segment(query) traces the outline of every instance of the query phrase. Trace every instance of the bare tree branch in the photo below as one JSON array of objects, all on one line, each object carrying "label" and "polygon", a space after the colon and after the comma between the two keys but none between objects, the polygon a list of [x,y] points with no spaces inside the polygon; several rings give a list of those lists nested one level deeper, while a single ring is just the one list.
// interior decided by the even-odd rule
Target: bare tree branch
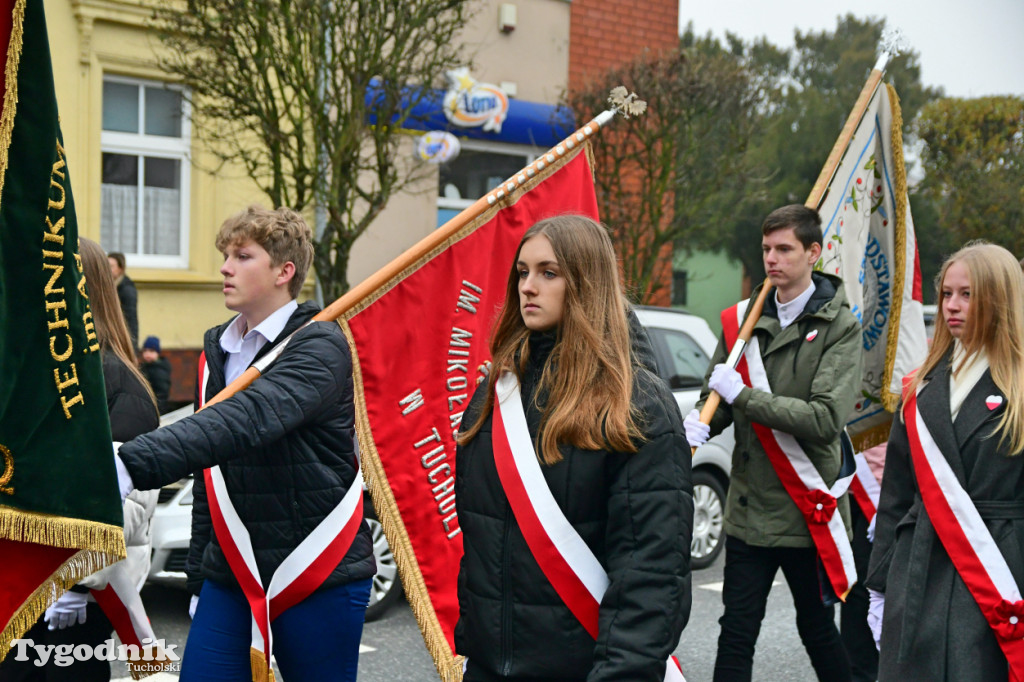
[{"label": "bare tree branch", "polygon": [[421,180],[423,170],[397,157],[402,128],[448,70],[464,63],[458,34],[469,15],[469,0],[186,0],[186,11],[158,8],[153,21],[166,48],[159,65],[189,87],[195,128],[219,160],[240,164],[275,206],[286,205],[299,210],[315,204],[325,207],[328,221],[316,244],[315,267],[326,298],[334,299],[348,289],[347,266],[352,244],[384,209],[390,197]]}]

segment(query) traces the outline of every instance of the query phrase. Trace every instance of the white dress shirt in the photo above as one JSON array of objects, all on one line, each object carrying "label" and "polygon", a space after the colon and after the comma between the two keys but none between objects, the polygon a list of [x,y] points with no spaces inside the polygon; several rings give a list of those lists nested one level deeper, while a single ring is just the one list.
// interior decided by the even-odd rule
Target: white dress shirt
[{"label": "white dress shirt", "polygon": [[219,341],[221,347],[228,355],[225,364],[225,380],[228,385],[246,370],[264,345],[275,340],[299,305],[294,299],[279,308],[254,328],[242,335],[246,323],[241,315],[237,316],[224,331]]},{"label": "white dress shirt", "polygon": [[956,419],[967,396],[989,367],[989,363],[986,352],[982,348],[964,361],[966,352],[959,340],[954,339],[954,351],[950,376],[950,409],[952,420]]},{"label": "white dress shirt", "polygon": [[816,288],[812,281],[807,289],[797,297],[785,303],[780,303],[778,299],[778,290],[776,290],[775,299],[778,312],[778,317],[781,327],[784,329],[799,317]]}]

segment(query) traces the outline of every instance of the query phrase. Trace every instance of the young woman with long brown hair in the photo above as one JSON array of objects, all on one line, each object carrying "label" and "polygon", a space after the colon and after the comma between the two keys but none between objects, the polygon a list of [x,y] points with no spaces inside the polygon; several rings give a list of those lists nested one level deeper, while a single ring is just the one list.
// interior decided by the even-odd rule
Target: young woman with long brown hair
[{"label": "young woman with long brown hair", "polygon": [[97,242],[80,237],[79,247],[90,298],[90,306],[102,357],[113,439],[122,443],[157,427],[160,417],[154,423],[152,412],[157,408],[157,401],[149,383],[138,368],[136,355],[104,252]]},{"label": "young woman with long brown hair", "polygon": [[538,222],[523,236],[509,275],[505,301],[491,338],[492,367],[488,380],[479,387],[465,415],[457,453],[456,498],[465,551],[459,574],[460,617],[455,634],[457,652],[468,656],[465,680],[673,680],[667,659],[675,647],[690,611],[689,551],[693,516],[690,458],[678,409],[667,387],[631,351],[630,327],[611,242],[603,226],[582,216],[561,216]]},{"label": "young woman with long brown hair", "polygon": [[866,584],[872,592],[872,625],[880,642],[879,679],[980,680],[1008,679],[1008,659],[1017,680],[1024,674],[1024,602],[1019,591],[1024,584],[1024,371],[1024,279],[1016,259],[1002,246],[973,242],[952,255],[944,264],[938,282],[941,317],[926,361],[904,388],[904,403],[891,431],[876,525],[875,542]]}]

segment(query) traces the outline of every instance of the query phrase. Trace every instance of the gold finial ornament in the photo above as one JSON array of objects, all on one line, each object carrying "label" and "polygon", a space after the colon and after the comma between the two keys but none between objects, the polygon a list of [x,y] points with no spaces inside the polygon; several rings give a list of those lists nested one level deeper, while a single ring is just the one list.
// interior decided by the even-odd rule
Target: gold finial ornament
[{"label": "gold finial ornament", "polygon": [[625,86],[617,86],[610,91],[608,101],[617,112],[625,118],[635,117],[641,115],[646,112],[647,106],[646,101],[639,99],[635,92],[630,93]]}]

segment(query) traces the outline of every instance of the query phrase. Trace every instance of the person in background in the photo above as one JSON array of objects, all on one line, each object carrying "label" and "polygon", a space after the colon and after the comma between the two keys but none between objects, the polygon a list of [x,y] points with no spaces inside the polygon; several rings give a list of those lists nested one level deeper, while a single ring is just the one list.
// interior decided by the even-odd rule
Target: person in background
[{"label": "person in background", "polygon": [[167,404],[171,383],[171,367],[167,359],[161,356],[160,339],[150,334],[145,340],[142,347],[140,369],[152,388],[156,397],[160,414],[164,414],[167,410]]},{"label": "person in background", "polygon": [[[799,506],[809,494],[805,481],[792,497],[768,454],[777,451],[788,460],[810,465],[827,488],[837,483],[842,465],[841,433],[854,406],[862,374],[861,325],[851,311],[840,279],[813,269],[822,251],[821,219],[815,210],[794,203],[771,212],[762,225],[762,256],[771,289],[745,355],[751,375],[767,377],[754,388],[726,362],[731,346],[723,333],[715,352],[697,406],[685,419],[688,442],[695,448],[733,422],[736,438],[725,515],[725,562],[722,598],[724,606],[714,673],[715,682],[750,681],[755,648],[773,579],[781,568],[794,600],[797,629],[819,680],[850,681],[850,661],[835,625],[832,588],[827,576],[823,580],[819,553],[808,524],[827,522],[813,513],[814,505]],[[708,426],[700,422],[699,413],[712,389],[723,398]],[[849,529],[848,499],[841,495],[832,508]],[[741,327],[738,305],[723,312],[723,326]]]},{"label": "person in background", "polygon": [[938,278],[941,319],[925,362],[905,384],[902,403],[889,437],[871,560],[865,582],[871,593],[872,629],[880,646],[879,681],[954,680],[961,682],[1024,679],[1024,662],[1018,654],[1011,672],[1003,645],[1014,651],[1024,636],[1024,605],[1019,598],[1024,582],[1024,383],[1024,282],[1017,259],[1001,246],[972,242],[949,257]]},{"label": "person in background", "polygon": [[110,271],[114,281],[121,309],[128,329],[131,342],[133,348],[138,348],[138,319],[137,310],[138,296],[135,284],[125,272],[126,262],[124,254],[119,252],[111,252],[107,254]]},{"label": "person in background", "polygon": [[[103,250],[93,241],[80,237],[79,246],[87,287],[88,297],[100,350],[113,441],[122,442],[156,429],[159,423],[155,397],[136,365],[134,352]],[[33,639],[36,645],[81,645],[98,646],[111,637],[113,626],[90,594],[90,590],[106,588],[112,566],[90,576],[61,596],[23,637]],[[140,590],[149,572],[151,549],[150,520],[157,504],[158,491],[133,491],[124,501],[123,510],[128,574]],[[51,658],[39,668],[35,659],[17,661],[9,655],[0,666],[0,682],[105,682],[111,679],[111,663],[102,659],[74,660],[69,666],[56,666]]]},{"label": "person in background", "polygon": [[[851,487],[850,504],[852,536],[851,544],[858,576],[863,577],[867,574],[874,530],[873,521],[877,511],[879,486],[881,482],[885,459],[886,443],[868,449],[857,455],[857,479]],[[878,662],[878,652],[869,623],[869,594],[862,581],[858,581],[851,589],[842,605],[840,618],[841,636],[850,658],[853,682],[873,682],[877,680]]]},{"label": "person in background", "polygon": [[[605,227],[584,216],[565,215],[541,221],[526,231],[510,269],[504,305],[490,339],[493,364],[487,380],[476,389],[458,435],[455,491],[464,547],[458,578],[459,619],[455,631],[456,651],[468,657],[465,682],[534,680],[664,682],[677,664],[669,658],[688,619],[691,603],[689,556],[693,519],[691,468],[678,408],[665,382],[643,367],[644,357],[632,351],[627,304],[621,292],[614,252]],[[515,500],[522,500],[501,470],[512,442],[526,444],[523,479],[537,482],[527,490],[528,504],[551,500],[543,519],[558,524],[572,544],[561,549],[571,571],[588,564],[607,585],[602,595],[589,594],[592,620],[577,616],[575,597],[549,580],[549,560],[532,552],[539,535]],[[514,385],[505,401],[494,395]]]},{"label": "person in background", "polygon": [[[361,636],[375,563],[370,532],[361,512],[362,487],[355,447],[352,365],[349,347],[338,323],[310,321],[320,309],[315,302],[296,302],[313,258],[312,232],[300,214],[287,208],[271,210],[253,206],[225,220],[215,243],[222,256],[223,293],[226,307],[238,315],[205,333],[197,393],[197,413],[123,444],[115,457],[121,490],[158,488],[195,472],[192,531],[186,569],[194,610],[180,676],[181,682],[250,680],[252,675],[269,676],[269,653],[274,656],[285,680],[356,681]],[[288,348],[246,389],[208,407],[206,402],[287,337]],[[316,542],[317,537],[339,538],[326,545]],[[276,617],[268,623],[268,607]]]}]

